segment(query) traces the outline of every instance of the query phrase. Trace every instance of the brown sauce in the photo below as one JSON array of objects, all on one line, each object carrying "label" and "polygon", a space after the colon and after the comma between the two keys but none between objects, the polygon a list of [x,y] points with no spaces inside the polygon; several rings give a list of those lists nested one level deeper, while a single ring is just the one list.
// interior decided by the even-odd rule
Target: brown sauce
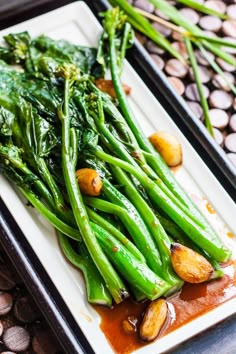
[{"label": "brown sauce", "polygon": [[[224,265],[225,274],[222,279],[212,281],[207,283],[199,284],[185,284],[180,292],[167,299],[169,310],[169,317],[161,332],[160,337],[187,323],[205,313],[215,308],[230,299],[236,296],[236,262],[230,262]],[[105,307],[93,306],[101,317],[101,323],[100,328],[104,333],[114,352],[118,354],[127,354],[147,344],[143,342],[139,339],[137,330],[133,333],[129,334],[125,333],[122,324],[124,320],[138,318],[137,329],[144,311],[148,305],[148,302],[139,304],[129,299],[110,309]]]},{"label": "brown sauce", "polygon": [[178,165],[173,167],[170,167],[170,169],[174,175],[178,173],[177,172],[182,168],[182,163]]},{"label": "brown sauce", "polygon": [[234,236],[235,235],[231,232],[227,232],[227,236],[232,239]]},{"label": "brown sauce", "polygon": [[206,206],[207,209],[210,214],[214,214],[215,212],[215,211],[212,205],[208,202],[207,201]]}]

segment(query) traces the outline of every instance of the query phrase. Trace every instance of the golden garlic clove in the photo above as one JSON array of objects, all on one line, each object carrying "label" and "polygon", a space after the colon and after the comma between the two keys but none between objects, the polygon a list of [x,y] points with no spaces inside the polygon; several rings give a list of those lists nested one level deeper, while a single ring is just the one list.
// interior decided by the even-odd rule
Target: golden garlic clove
[{"label": "golden garlic clove", "polygon": [[176,138],[176,137],[168,133],[161,131],[160,131],[153,134],[149,137],[149,139],[151,143],[156,149],[160,154],[166,163],[169,167],[174,167],[182,163],[182,149],[181,145],[177,139]]},{"label": "golden garlic clove", "polygon": [[139,331],[140,338],[144,341],[153,341],[158,335],[167,317],[168,309],[167,302],[163,299],[158,299],[150,303],[145,312]]},{"label": "golden garlic clove", "polygon": [[76,171],[76,175],[80,190],[82,194],[92,196],[97,196],[101,194],[102,188],[102,181],[99,175],[96,170],[91,169],[87,168],[83,168]]},{"label": "golden garlic clove", "polygon": [[178,243],[171,244],[171,257],[172,265],[175,271],[180,278],[187,282],[192,283],[201,283],[209,280],[214,270],[212,266],[208,261],[208,260],[195,251]]},{"label": "golden garlic clove", "polygon": [[[116,98],[116,95],[112,80],[107,80],[102,78],[98,78],[95,83],[98,88],[102,91],[107,93],[114,98]],[[124,90],[127,96],[128,95],[129,95],[131,91],[131,89],[128,85],[124,84],[122,84]]]}]

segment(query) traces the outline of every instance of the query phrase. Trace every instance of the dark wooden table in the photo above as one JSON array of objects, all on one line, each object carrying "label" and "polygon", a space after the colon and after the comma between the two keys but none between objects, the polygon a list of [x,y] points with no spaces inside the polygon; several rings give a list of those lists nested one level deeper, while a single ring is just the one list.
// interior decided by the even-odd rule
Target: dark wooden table
[{"label": "dark wooden table", "polygon": [[[174,350],[169,353],[180,354],[236,354],[236,315],[235,315],[188,341]],[[2,29],[30,18],[49,11],[57,7],[60,7],[73,1],[70,0],[0,0],[0,29]]]}]

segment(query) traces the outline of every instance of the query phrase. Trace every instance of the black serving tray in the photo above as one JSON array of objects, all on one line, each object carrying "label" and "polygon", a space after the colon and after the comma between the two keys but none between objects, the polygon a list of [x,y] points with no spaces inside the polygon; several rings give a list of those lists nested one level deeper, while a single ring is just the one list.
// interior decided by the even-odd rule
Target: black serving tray
[{"label": "black serving tray", "polygon": [[39,261],[37,255],[32,249],[25,237],[2,200],[0,197],[0,231],[1,243],[24,282],[26,286],[34,298],[41,311],[47,320],[65,352],[69,354],[80,354],[89,353],[93,354],[94,352],[72,315],[68,309],[59,293]]},{"label": "black serving tray", "polygon": [[[28,242],[3,202],[0,197],[0,228],[1,242],[13,263],[15,264],[27,287],[32,294],[67,354],[79,353],[94,354],[93,350],[68,309],[61,296],[48,276]],[[195,118],[185,105],[182,99],[178,97],[168,83],[165,77],[153,64],[146,52],[137,41],[134,48],[128,52],[128,60],[181,130],[232,198],[236,201],[236,175],[234,169],[226,159],[223,152],[209,136],[205,129]],[[0,0],[0,29],[10,26],[72,2],[71,0]],[[209,330],[209,334],[205,334],[189,341],[174,351],[176,353],[209,353],[212,343],[218,344],[218,353],[222,354],[226,351],[220,351],[220,344],[225,337],[225,345],[223,350],[227,350],[227,345],[232,346],[236,329],[236,316],[233,316]],[[107,0],[84,0],[98,18],[98,12],[106,9],[108,5]],[[203,351],[204,344],[208,348],[206,352]],[[236,352],[236,342],[234,347],[232,352]],[[218,335],[220,329],[222,335]]]}]

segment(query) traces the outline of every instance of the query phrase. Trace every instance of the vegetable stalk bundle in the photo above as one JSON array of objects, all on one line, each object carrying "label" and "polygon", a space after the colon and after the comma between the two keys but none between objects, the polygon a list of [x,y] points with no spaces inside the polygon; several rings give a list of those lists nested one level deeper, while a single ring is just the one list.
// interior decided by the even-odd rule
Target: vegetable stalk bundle
[{"label": "vegetable stalk bundle", "polygon": [[[211,265],[212,271],[208,279],[221,277],[223,273],[218,263],[227,261],[232,253],[227,249],[203,216],[181,188],[158,153],[150,143],[138,125],[130,107],[121,80],[121,76],[126,50],[132,45],[133,33],[122,12],[117,8],[104,13],[104,30],[99,41],[98,49],[76,46],[62,40],[56,41],[44,36],[33,39],[25,32],[5,36],[8,47],[0,48],[0,170],[12,183],[16,185],[28,200],[58,231],[58,236],[62,251],[72,264],[79,268],[84,274],[89,302],[111,306],[113,299],[117,304],[132,294],[139,301],[147,298],[153,300],[161,296],[166,296],[180,289],[184,282],[174,269],[172,262],[173,239],[201,254]],[[107,68],[110,68],[116,99],[96,87],[97,78],[103,79]],[[18,71],[10,64],[19,64],[23,70]],[[96,190],[96,194],[91,194],[90,189]],[[98,189],[93,185],[99,181]]]}]

